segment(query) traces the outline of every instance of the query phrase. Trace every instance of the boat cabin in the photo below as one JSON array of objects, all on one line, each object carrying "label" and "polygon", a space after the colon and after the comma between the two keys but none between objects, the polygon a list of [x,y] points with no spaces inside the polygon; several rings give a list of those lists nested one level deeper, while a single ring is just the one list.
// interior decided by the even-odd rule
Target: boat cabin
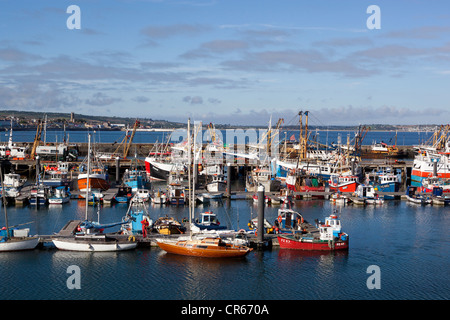
[{"label": "boat cabin", "polygon": [[201,221],[197,222],[203,225],[218,224],[220,224],[215,213],[211,212],[205,212],[200,214],[200,220]]},{"label": "boat cabin", "polygon": [[279,229],[279,232],[288,231],[292,232],[294,230],[300,230],[300,226],[304,221],[304,220],[301,214],[291,209],[279,209],[278,212],[278,216],[275,222],[275,226]]},{"label": "boat cabin", "polygon": [[345,233],[342,233],[341,228],[341,224],[340,220],[337,215],[330,215],[329,217],[325,219],[325,223],[319,225],[320,240],[333,240],[337,237],[341,237],[341,240],[345,240]]},{"label": "boat cabin", "polygon": [[330,215],[329,217],[325,219],[325,226],[330,226],[332,230],[332,232],[336,237],[341,231],[341,226],[340,219],[338,219],[337,215]]}]

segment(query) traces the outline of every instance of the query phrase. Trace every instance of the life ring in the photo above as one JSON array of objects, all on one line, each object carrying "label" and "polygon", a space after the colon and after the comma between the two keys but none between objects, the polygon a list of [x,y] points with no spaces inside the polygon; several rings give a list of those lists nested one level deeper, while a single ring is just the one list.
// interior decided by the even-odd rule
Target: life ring
[{"label": "life ring", "polygon": [[280,224],[281,224],[282,220],[282,216],[281,215],[277,217],[279,218],[277,219]]},{"label": "life ring", "polygon": [[135,237],[131,235],[128,237],[128,241],[129,241],[132,242],[130,241],[135,242]]}]

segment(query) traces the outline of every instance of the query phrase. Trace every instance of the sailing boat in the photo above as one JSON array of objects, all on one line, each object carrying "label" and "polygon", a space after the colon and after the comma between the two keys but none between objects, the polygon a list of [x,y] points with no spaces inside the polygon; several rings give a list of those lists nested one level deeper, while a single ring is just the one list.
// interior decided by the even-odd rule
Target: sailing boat
[{"label": "sailing boat", "polygon": [[[14,251],[25,250],[30,250],[36,248],[39,242],[39,237],[35,237],[29,236],[29,229],[27,228],[19,229],[15,228],[16,226],[9,227],[8,222],[8,218],[6,204],[6,198],[5,193],[2,193],[5,216],[5,225],[0,231],[0,252]],[[3,177],[1,167],[0,168],[0,176],[2,188],[3,190]]]},{"label": "sailing boat", "polygon": [[[86,189],[86,206],[85,221],[78,226],[78,232],[71,236],[67,237],[56,237],[51,240],[57,248],[61,250],[92,252],[99,251],[120,251],[133,249],[137,247],[137,242],[132,239],[134,238],[120,239],[104,234],[102,230],[127,223],[129,221],[124,221],[108,224],[101,224],[98,222],[88,220],[88,210],[89,192],[87,187]],[[87,184],[89,186],[89,167],[91,150],[90,147],[90,133],[88,139]],[[98,206],[98,221],[100,217],[100,206]]]},{"label": "sailing boat", "polygon": [[188,167],[189,185],[189,221],[190,225],[189,238],[187,239],[181,237],[176,240],[160,239],[156,240],[159,247],[169,253],[188,256],[215,258],[225,258],[242,257],[252,250],[246,246],[230,244],[225,242],[222,238],[214,236],[201,238],[193,238],[192,233],[192,214],[194,210],[195,197],[195,193],[191,186],[192,182],[192,187],[195,185],[191,180],[191,155],[190,132],[190,118],[188,121],[188,129],[189,163]]}]

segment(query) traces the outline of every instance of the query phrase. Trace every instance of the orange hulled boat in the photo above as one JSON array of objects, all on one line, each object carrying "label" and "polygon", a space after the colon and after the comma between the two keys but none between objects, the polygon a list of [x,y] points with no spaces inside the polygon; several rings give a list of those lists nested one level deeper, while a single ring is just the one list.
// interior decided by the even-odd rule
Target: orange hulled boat
[{"label": "orange hulled boat", "polygon": [[234,245],[229,243],[225,243],[220,237],[213,237],[211,238],[196,239],[176,240],[158,240],[157,243],[159,247],[169,253],[190,256],[216,258],[223,258],[244,257],[249,252],[253,250],[250,247]]},{"label": "orange hulled boat", "polygon": [[[188,237],[184,236],[177,239],[160,239],[156,240],[158,246],[163,250],[169,253],[188,256],[214,258],[231,258],[244,257],[249,252],[253,250],[246,246],[232,244],[226,242],[219,236],[199,236],[197,237],[192,235],[192,218],[194,210],[195,184],[192,183],[191,178],[191,167],[189,164],[188,168],[189,194],[189,221],[190,225]],[[191,162],[191,157],[192,153],[190,137],[190,120],[188,120],[188,136],[189,158],[189,163]],[[194,142],[195,140],[195,132],[194,134]]]}]

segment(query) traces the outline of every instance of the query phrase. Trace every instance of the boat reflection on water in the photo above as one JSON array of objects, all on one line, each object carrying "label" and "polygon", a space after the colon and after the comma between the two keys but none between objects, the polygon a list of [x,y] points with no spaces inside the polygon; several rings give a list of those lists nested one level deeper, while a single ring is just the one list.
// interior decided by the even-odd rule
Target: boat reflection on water
[{"label": "boat reflection on water", "polygon": [[298,261],[303,259],[316,258],[325,259],[327,260],[337,258],[335,259],[347,258],[349,253],[348,250],[324,251],[297,250],[286,250],[280,249],[277,255],[278,259],[287,259],[294,260]]}]

